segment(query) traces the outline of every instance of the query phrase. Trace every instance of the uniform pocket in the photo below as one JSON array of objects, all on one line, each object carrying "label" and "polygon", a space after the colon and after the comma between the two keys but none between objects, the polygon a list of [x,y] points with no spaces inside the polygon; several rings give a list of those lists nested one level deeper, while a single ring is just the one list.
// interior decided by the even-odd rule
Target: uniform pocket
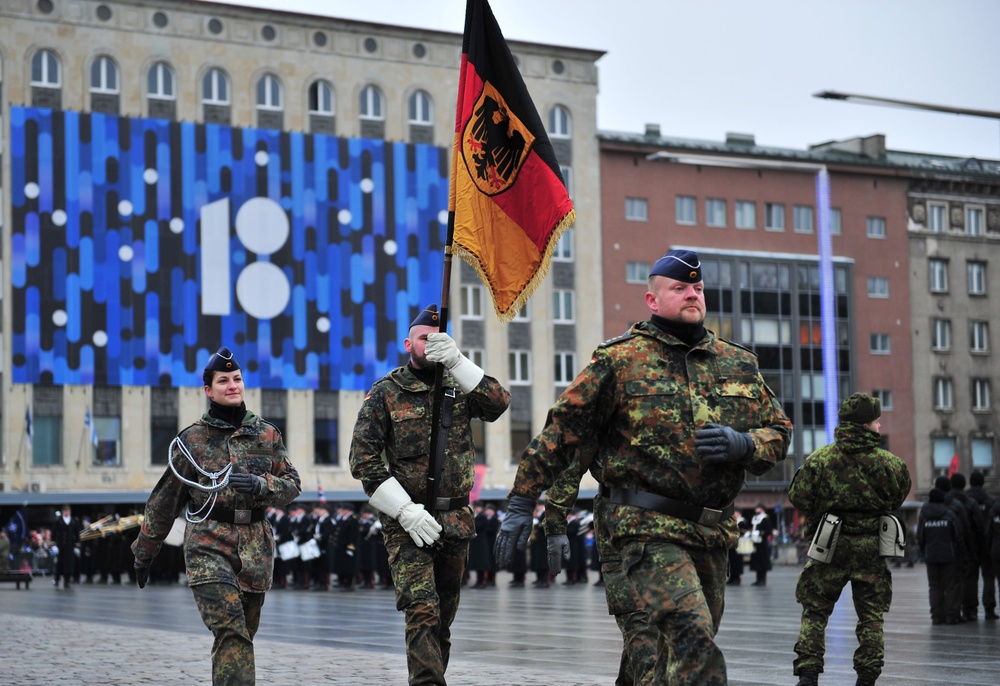
[{"label": "uniform pocket", "polygon": [[656,445],[661,446],[673,443],[670,439],[672,435],[678,436],[682,433],[673,429],[682,424],[681,411],[688,403],[680,401],[680,395],[684,388],[673,379],[653,378],[627,381],[625,385],[625,393],[627,397],[629,420],[632,432],[631,444],[638,446]]}]

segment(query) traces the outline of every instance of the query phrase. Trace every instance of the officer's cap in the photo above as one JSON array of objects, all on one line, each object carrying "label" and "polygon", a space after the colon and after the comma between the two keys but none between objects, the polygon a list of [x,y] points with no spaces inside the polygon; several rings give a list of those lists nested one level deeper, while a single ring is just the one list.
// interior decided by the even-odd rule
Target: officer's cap
[{"label": "officer's cap", "polygon": [[232,372],[241,369],[234,355],[227,347],[224,346],[219,348],[217,352],[210,357],[204,371]]},{"label": "officer's cap", "polygon": [[839,419],[843,422],[851,422],[859,424],[867,424],[879,418],[881,414],[880,400],[865,393],[855,393],[841,403],[839,411]]},{"label": "officer's cap", "polygon": [[428,326],[437,327],[439,326],[440,318],[436,304],[431,304],[421,311],[411,323],[410,328],[418,326]]},{"label": "officer's cap", "polygon": [[700,260],[697,253],[687,250],[671,250],[656,261],[650,271],[650,276],[657,275],[662,276],[686,283],[698,283],[702,281],[702,276]]}]

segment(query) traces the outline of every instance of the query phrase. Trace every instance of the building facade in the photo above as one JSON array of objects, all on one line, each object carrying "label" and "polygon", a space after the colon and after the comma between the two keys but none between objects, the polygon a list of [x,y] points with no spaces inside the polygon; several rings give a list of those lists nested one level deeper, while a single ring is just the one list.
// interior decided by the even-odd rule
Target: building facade
[{"label": "building facade", "polygon": [[[406,358],[401,343],[412,315],[440,297],[448,179],[461,48],[460,34],[202,2],[147,0],[20,0],[0,6],[0,96],[3,144],[3,309],[1,502],[141,503],[164,468],[170,439],[207,409],[199,371],[218,344],[234,348],[247,373],[247,406],[280,427],[303,482],[304,498],[363,499],[346,465],[353,421],[368,386]],[[579,217],[560,243],[550,275],[514,324],[498,324],[486,291],[470,268],[452,270],[451,325],[462,349],[512,390],[516,403],[498,422],[478,429],[486,497],[503,497],[516,469],[513,459],[542,424],[551,401],[577,370],[603,331],[598,251],[578,247],[599,245],[600,211],[596,109],[598,51],[511,41],[510,46],[553,143]]]}]

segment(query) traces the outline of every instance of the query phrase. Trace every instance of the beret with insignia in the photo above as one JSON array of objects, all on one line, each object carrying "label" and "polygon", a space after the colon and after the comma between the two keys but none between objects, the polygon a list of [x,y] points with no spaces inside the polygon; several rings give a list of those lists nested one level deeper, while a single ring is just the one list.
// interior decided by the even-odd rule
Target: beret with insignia
[{"label": "beret with insignia", "polygon": [[223,346],[218,349],[209,359],[205,369],[207,371],[232,372],[241,369],[234,355],[227,347]]},{"label": "beret with insignia", "polygon": [[426,326],[439,327],[440,323],[440,316],[436,304],[431,304],[419,313],[410,324],[410,328],[418,326]]}]

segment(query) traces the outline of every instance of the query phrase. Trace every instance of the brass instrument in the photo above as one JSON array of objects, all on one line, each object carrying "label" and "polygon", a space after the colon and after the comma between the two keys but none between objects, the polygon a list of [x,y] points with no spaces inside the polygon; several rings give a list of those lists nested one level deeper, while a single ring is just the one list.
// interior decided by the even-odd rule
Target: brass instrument
[{"label": "brass instrument", "polygon": [[114,515],[107,516],[90,524],[80,532],[80,540],[91,540],[105,537],[111,534],[120,533],[128,529],[141,526],[143,519],[143,515],[132,515],[115,519]]}]

